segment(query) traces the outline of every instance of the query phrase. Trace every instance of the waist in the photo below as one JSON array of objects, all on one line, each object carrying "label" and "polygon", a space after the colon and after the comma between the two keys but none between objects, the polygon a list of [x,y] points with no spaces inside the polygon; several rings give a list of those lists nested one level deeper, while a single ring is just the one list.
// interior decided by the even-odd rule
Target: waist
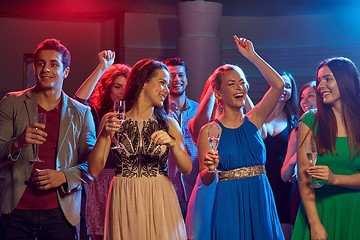
[{"label": "waist", "polygon": [[115,171],[115,175],[118,177],[132,178],[147,177],[152,177],[165,176],[163,175],[168,176],[167,171],[163,170],[153,170],[143,171],[145,170],[139,171],[127,171],[116,169]]},{"label": "waist", "polygon": [[266,171],[264,165],[258,165],[256,166],[245,167],[234,169],[235,170],[225,171],[219,172],[219,180],[222,181],[228,180],[239,179],[257,176],[259,175],[266,174]]}]

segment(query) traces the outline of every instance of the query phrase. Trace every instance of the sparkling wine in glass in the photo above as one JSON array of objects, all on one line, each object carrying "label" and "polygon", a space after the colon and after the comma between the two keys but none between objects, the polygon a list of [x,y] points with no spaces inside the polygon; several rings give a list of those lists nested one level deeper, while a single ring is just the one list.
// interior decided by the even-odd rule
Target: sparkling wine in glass
[{"label": "sparkling wine in glass", "polygon": [[[312,139],[310,145],[305,142],[304,143],[305,150],[306,156],[308,160],[311,165],[311,166],[315,166],[317,159],[317,153],[316,144],[314,139]],[[319,188],[323,186],[324,185],[318,182],[317,181],[315,177],[313,183],[309,185],[312,188]]]},{"label": "sparkling wine in glass", "polygon": [[[212,122],[208,124],[208,139],[211,149],[215,152],[217,149],[219,143],[220,133],[219,125],[215,122]],[[209,172],[220,172],[220,169],[219,171],[216,167],[212,170],[207,171]]]},{"label": "sparkling wine in glass", "polygon": [[[45,126],[46,124],[46,113],[37,113],[35,116],[35,122],[44,124]],[[40,145],[38,144],[37,144],[35,146],[35,157],[32,161],[31,159],[30,162],[44,162],[44,160],[39,159],[39,149]]]},{"label": "sparkling wine in glass", "polygon": [[[120,121],[122,123],[125,118],[125,101],[120,100],[116,100],[114,101],[113,110],[115,114],[116,112],[116,114]],[[116,135],[115,133],[116,144],[115,146],[110,149],[122,149],[122,148],[119,141],[119,130]]]}]

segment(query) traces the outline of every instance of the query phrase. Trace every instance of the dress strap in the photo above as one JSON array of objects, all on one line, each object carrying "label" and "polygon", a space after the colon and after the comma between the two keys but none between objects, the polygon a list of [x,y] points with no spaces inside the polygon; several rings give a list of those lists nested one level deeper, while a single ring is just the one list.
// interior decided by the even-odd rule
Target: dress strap
[{"label": "dress strap", "polygon": [[219,124],[221,128],[224,128],[224,125],[217,119],[214,120],[214,121]]}]

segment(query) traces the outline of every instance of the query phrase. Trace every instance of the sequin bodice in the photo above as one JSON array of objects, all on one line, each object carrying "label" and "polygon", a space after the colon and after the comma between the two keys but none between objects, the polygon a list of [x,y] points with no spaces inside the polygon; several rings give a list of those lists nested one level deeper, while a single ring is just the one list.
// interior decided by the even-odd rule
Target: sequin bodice
[{"label": "sequin bodice", "polygon": [[[113,150],[115,160],[116,174],[121,175],[123,177],[156,177],[158,174],[163,175],[167,175],[167,165],[169,150],[165,145],[155,145],[152,141],[150,137],[155,131],[162,130],[167,131],[168,127],[166,126],[161,126],[157,120],[152,119],[141,121],[134,121],[130,119],[125,119],[121,126],[119,133],[119,141],[122,148],[120,149]],[[112,146],[116,145],[113,141]]]}]

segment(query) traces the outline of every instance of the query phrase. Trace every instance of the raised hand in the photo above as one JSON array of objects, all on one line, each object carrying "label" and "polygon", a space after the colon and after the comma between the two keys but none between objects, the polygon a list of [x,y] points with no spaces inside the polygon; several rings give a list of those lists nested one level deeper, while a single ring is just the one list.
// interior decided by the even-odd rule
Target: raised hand
[{"label": "raised hand", "polygon": [[238,49],[241,54],[245,57],[250,60],[252,57],[256,55],[252,42],[244,38],[239,38],[235,35],[234,34],[234,39]]},{"label": "raised hand", "polygon": [[115,56],[115,52],[110,50],[104,50],[98,54],[99,63],[101,64],[104,69],[108,69],[114,62]]}]

